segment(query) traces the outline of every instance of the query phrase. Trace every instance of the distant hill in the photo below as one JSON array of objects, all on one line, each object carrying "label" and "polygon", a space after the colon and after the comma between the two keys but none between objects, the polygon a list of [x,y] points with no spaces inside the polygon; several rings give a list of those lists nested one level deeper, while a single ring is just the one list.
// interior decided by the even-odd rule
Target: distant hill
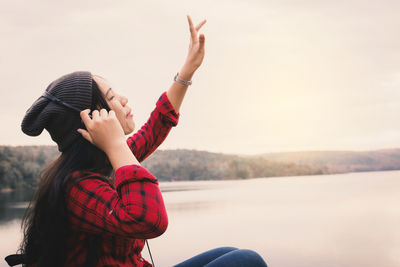
[{"label": "distant hill", "polygon": [[383,149],[385,150],[367,151],[358,152],[356,151],[307,151],[293,152],[269,153],[258,155],[265,159],[277,162],[291,162],[302,165],[302,164],[311,165],[324,166],[334,172],[353,172],[372,171],[395,170],[400,170],[400,149]]},{"label": "distant hill", "polygon": [[[400,149],[392,149],[360,152],[348,151],[316,151],[294,152],[272,153],[250,156],[226,154],[184,149],[175,150],[157,150],[141,164],[151,171],[160,181],[207,180],[242,179],[264,177],[293,176],[327,174],[349,172],[395,170],[400,170]],[[0,191],[7,189],[12,189],[24,187],[36,187],[40,171],[60,154],[55,146],[0,146]]]},{"label": "distant hill", "polygon": [[[249,158],[236,155],[230,155],[219,153],[214,153],[203,151],[181,149],[177,150],[157,150],[141,164],[147,168],[161,181],[202,180],[244,179],[249,178],[281,176],[293,176],[304,175],[325,174],[334,173],[324,166],[318,166],[285,162],[276,162],[260,157],[255,157]],[[37,185],[39,174],[43,167],[56,158],[60,154],[55,146],[0,146],[0,190],[20,188],[21,187],[34,187]]]},{"label": "distant hill", "polygon": [[318,166],[285,162],[276,162],[259,157],[254,157],[248,158],[236,155],[233,155],[203,151],[182,149],[176,150],[156,150],[142,165],[149,169],[159,180],[206,180],[215,179],[219,180],[228,179],[240,179],[264,177],[287,176],[326,174],[334,173],[324,166]]}]

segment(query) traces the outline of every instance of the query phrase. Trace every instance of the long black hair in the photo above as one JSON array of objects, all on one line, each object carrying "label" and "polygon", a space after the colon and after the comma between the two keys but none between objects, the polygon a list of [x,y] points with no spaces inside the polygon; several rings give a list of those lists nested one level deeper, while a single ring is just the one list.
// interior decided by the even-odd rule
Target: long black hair
[{"label": "long black hair", "polygon": [[[72,145],[42,171],[40,175],[39,185],[24,215],[21,226],[23,230],[23,238],[19,250],[20,253],[24,254],[24,262],[23,266],[28,266],[34,264],[39,267],[46,267],[63,266],[66,260],[67,254],[67,239],[70,232],[65,197],[65,187],[67,182],[70,178],[73,171],[80,170],[100,171],[106,176],[110,176],[113,170],[106,154],[81,136]],[[92,78],[92,101],[91,110],[104,108],[109,111],[110,109],[102,93],[95,82]]]}]

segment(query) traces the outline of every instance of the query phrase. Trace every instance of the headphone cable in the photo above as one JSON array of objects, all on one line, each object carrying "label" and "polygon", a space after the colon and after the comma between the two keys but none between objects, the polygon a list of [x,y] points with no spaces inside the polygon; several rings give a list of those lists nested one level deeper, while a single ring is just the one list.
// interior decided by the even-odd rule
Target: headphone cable
[{"label": "headphone cable", "polygon": [[148,248],[149,253],[152,263],[153,267],[155,267],[153,260],[152,255],[150,251],[149,245],[147,239],[145,240]]}]

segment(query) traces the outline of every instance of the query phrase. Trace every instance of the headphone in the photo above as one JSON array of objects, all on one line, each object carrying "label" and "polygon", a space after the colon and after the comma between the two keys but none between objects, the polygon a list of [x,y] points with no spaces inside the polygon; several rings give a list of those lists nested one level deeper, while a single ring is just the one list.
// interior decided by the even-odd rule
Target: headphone
[{"label": "headphone", "polygon": [[[50,92],[45,91],[45,93],[41,96],[48,99],[62,106],[66,107],[75,111],[79,113],[80,115],[81,110],[61,100],[49,93]],[[83,122],[81,118],[81,123],[83,127],[84,128],[86,129],[84,122]],[[90,113],[89,116],[92,120],[92,116]]]}]

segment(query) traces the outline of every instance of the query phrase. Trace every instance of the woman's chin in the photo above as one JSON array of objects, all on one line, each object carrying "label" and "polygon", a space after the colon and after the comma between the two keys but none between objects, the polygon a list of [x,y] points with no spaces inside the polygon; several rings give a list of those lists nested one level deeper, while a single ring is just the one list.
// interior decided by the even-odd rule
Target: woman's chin
[{"label": "woman's chin", "polygon": [[124,129],[124,134],[127,135],[131,134],[132,132],[133,134],[134,129],[130,130],[132,129],[126,129],[125,131]]},{"label": "woman's chin", "polygon": [[133,124],[126,127],[128,128],[124,129],[125,135],[129,135],[129,134],[133,133],[133,132],[135,128],[135,124],[133,123],[131,123]]}]

